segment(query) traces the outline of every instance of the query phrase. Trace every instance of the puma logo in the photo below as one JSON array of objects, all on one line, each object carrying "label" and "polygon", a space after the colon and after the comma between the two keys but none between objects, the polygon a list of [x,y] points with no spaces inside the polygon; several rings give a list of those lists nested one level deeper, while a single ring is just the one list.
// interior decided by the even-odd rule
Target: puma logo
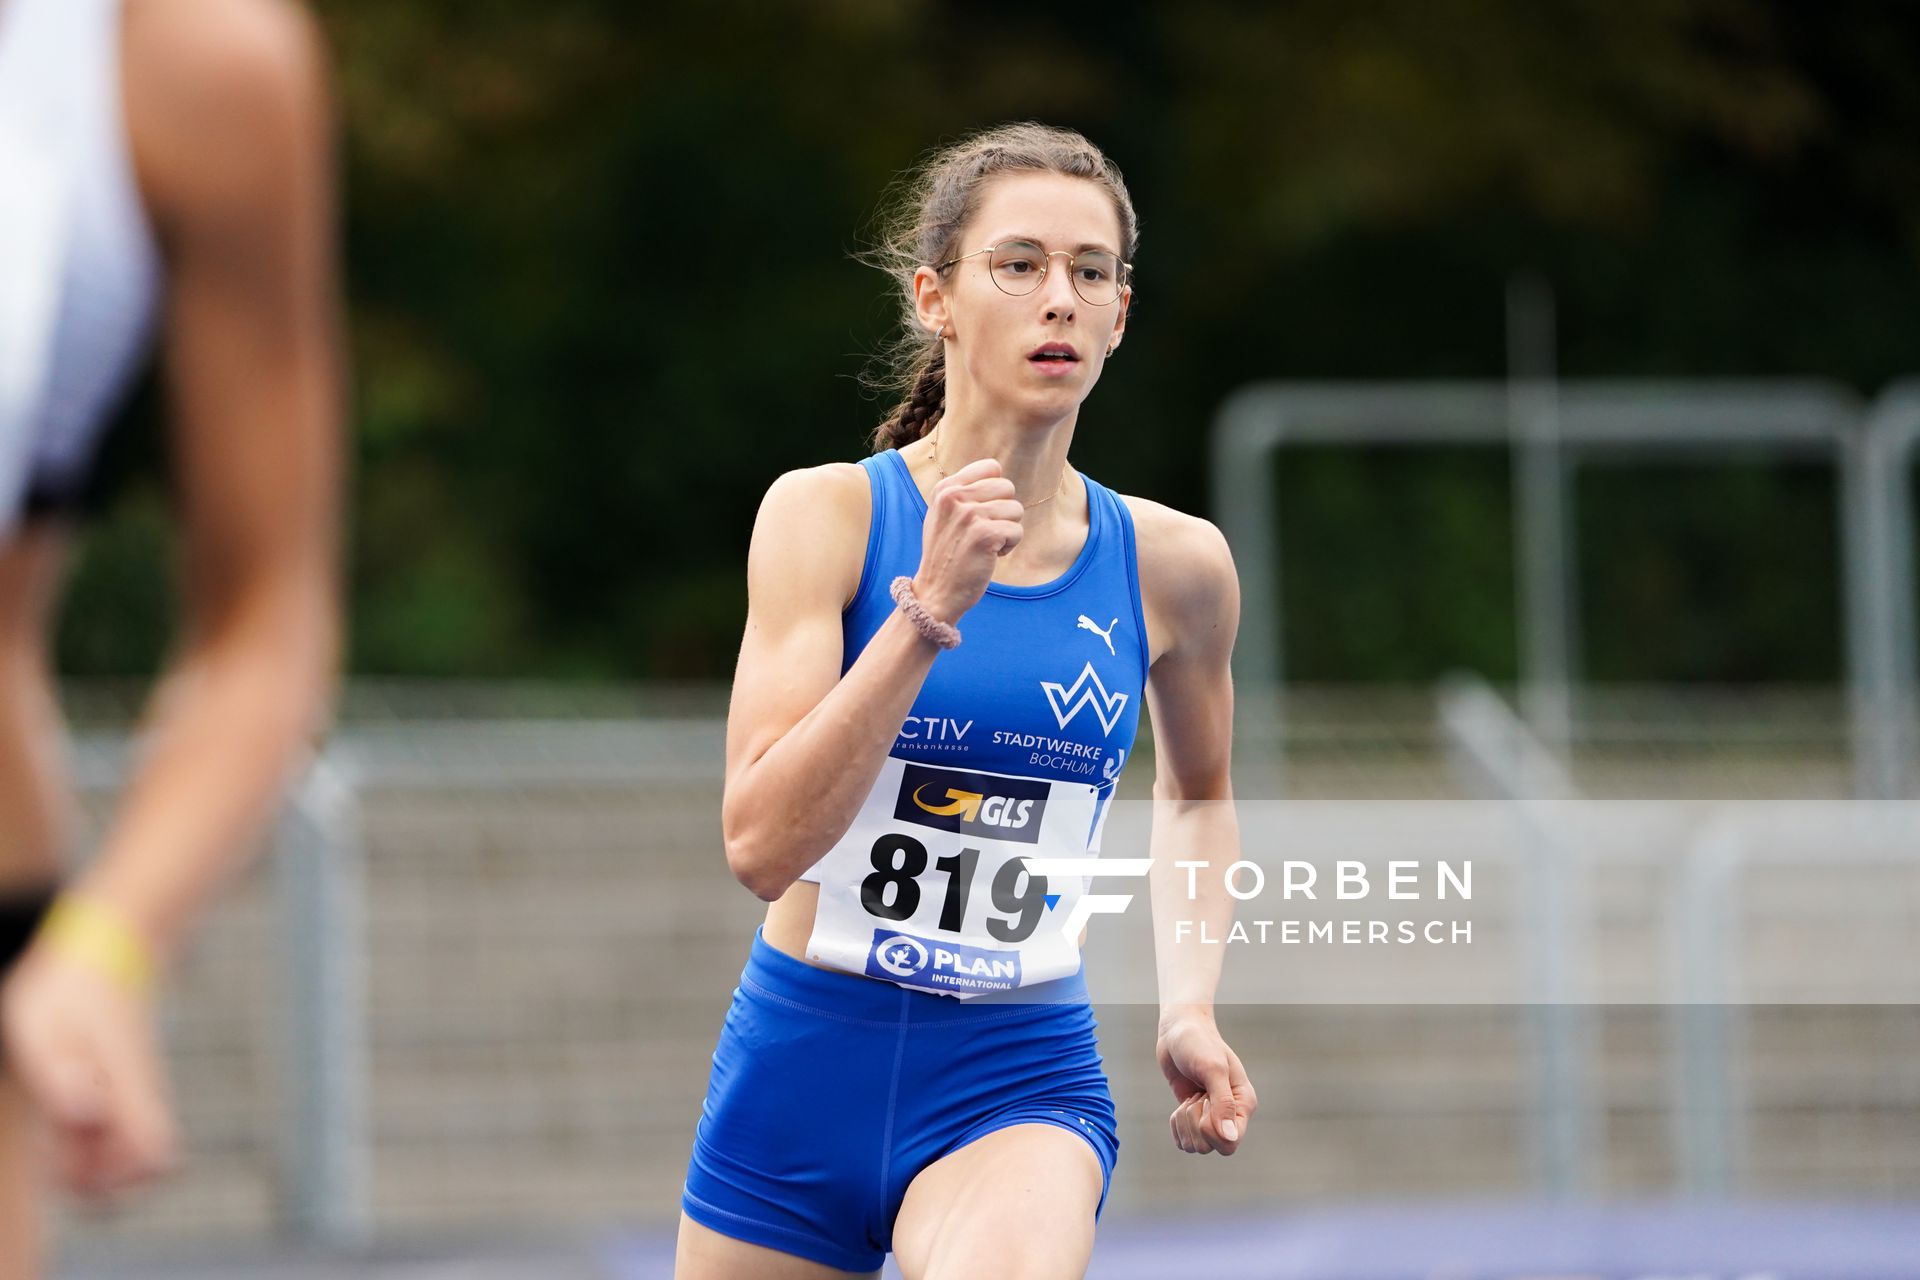
[{"label": "puma logo", "polygon": [[1089,630],[1100,636],[1107,646],[1111,655],[1115,654],[1110,633],[1118,621],[1117,617],[1111,620],[1106,630],[1101,629],[1086,614],[1081,614],[1078,619],[1077,628]]}]

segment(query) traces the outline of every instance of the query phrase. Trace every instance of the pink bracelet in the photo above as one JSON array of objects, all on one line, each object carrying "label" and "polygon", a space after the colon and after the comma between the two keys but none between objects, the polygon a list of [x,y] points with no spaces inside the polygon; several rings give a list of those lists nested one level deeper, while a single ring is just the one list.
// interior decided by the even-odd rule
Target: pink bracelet
[{"label": "pink bracelet", "polygon": [[955,626],[932,616],[912,593],[912,577],[902,574],[891,581],[891,596],[921,634],[946,650],[961,644],[961,633]]}]

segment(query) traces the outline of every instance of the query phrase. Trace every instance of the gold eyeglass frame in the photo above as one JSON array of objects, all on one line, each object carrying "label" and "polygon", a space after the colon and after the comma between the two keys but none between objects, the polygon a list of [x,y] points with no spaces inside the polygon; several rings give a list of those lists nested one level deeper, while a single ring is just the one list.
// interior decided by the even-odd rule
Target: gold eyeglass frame
[{"label": "gold eyeglass frame", "polygon": [[1007,244],[1029,244],[1044,254],[1046,261],[1036,279],[1032,289],[1019,293],[1006,289],[1004,284],[990,270],[989,274],[998,288],[1010,296],[1026,296],[1038,290],[1051,266],[1051,258],[1056,255],[1069,256],[1069,282],[1075,294],[1091,306],[1111,305],[1119,300],[1123,291],[1130,286],[1127,282],[1132,265],[1106,250],[1087,250],[1082,252],[1099,252],[1109,254],[1119,266],[1114,285],[1114,297],[1101,301],[1090,300],[1080,289],[1078,280],[1071,275],[1073,264],[1081,254],[1062,250],[1047,251],[1030,240],[1015,238],[993,244],[948,260],[936,268],[940,273],[961,260],[983,253],[990,253]]}]

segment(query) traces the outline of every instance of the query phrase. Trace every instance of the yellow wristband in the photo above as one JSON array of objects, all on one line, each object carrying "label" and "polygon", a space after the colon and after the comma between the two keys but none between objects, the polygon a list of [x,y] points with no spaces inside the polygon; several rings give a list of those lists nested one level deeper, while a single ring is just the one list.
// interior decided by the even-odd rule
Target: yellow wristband
[{"label": "yellow wristband", "polygon": [[115,911],[89,899],[66,893],[57,898],[39,929],[39,939],[54,950],[106,974],[135,994],[145,994],[152,986],[154,967],[151,949],[136,931]]}]

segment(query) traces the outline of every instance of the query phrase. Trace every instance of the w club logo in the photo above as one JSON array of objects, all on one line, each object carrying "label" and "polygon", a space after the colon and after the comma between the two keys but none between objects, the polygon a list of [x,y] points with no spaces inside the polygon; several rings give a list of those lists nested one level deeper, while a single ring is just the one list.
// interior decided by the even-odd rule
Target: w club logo
[{"label": "w club logo", "polygon": [[1084,706],[1091,706],[1103,727],[1103,733],[1109,734],[1118,722],[1129,696],[1123,692],[1109,694],[1089,661],[1070,688],[1055,682],[1041,680],[1041,685],[1053,710],[1060,728],[1065,729]]}]

